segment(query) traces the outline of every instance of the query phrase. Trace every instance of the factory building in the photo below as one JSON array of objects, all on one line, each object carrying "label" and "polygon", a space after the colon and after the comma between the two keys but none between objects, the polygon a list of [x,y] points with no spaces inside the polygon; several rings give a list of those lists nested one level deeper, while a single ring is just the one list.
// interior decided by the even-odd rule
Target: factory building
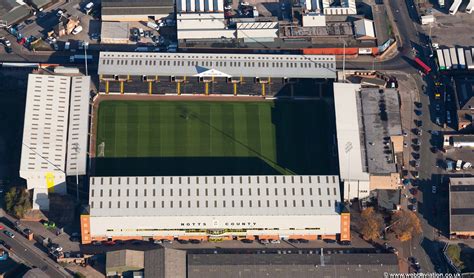
[{"label": "factory building", "polygon": [[49,210],[48,193],[53,192],[66,195],[66,176],[86,175],[89,98],[90,76],[51,74],[44,74],[29,74],[28,82],[20,168],[20,176],[26,180],[28,189],[33,191],[33,209]]},{"label": "factory building", "polygon": [[155,177],[151,176],[139,177],[90,177],[89,214],[81,216],[82,243],[105,240],[156,239],[190,239],[211,240],[252,239],[287,239],[291,238],[324,239],[324,238],[350,240],[350,214],[343,212],[339,187],[339,180],[337,176],[278,176],[182,176]]}]

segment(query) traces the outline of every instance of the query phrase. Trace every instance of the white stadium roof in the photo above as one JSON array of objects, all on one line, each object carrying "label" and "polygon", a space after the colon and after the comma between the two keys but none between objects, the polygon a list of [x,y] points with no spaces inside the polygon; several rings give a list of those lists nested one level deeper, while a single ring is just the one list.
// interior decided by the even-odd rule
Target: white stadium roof
[{"label": "white stadium roof", "polygon": [[[74,174],[85,175],[86,169],[89,103],[90,76],[69,76],[45,74],[29,74],[28,83],[20,170],[20,176],[27,179],[28,188],[49,188],[64,183],[66,174]],[[78,154],[70,152],[77,143],[80,149]]]},{"label": "white stadium roof", "polygon": [[369,175],[363,165],[361,136],[360,132],[362,123],[358,112],[358,108],[360,105],[357,95],[360,90],[360,84],[334,83],[334,96],[336,119],[336,127],[338,146],[339,161],[340,175],[342,180],[360,180],[369,181]]},{"label": "white stadium roof", "polygon": [[90,216],[221,216],[251,215],[255,216],[290,215],[294,216],[315,215],[338,215],[340,198],[339,181],[338,176],[182,176],[172,177],[90,177]]},{"label": "white stadium roof", "polygon": [[186,53],[147,53],[125,52],[100,52],[98,73],[102,75],[111,75],[186,76],[244,77],[299,78],[336,78],[336,63],[334,55],[282,55],[260,54],[208,54]]}]

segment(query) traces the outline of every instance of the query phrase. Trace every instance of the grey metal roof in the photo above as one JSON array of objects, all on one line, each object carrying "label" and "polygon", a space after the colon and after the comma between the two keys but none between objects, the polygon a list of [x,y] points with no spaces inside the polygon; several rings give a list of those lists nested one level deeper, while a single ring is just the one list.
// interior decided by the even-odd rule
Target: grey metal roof
[{"label": "grey metal roof", "polygon": [[164,278],[186,278],[186,251],[167,248],[160,248],[158,249],[149,250],[144,252],[145,266],[145,277]]},{"label": "grey metal roof", "polygon": [[145,15],[164,14],[170,13],[174,12],[174,4],[173,0],[104,0],[101,2],[102,8],[102,15],[134,15],[141,14]]},{"label": "grey metal roof", "polygon": [[221,277],[270,277],[274,278],[285,277],[290,277],[294,278],[303,277],[352,277],[356,278],[361,277],[383,277],[384,272],[395,273],[399,272],[398,261],[396,255],[392,254],[333,254],[329,255],[309,254],[188,254],[188,277],[193,278],[208,277],[206,278]]},{"label": "grey metal roof", "polygon": [[144,258],[143,251],[124,249],[126,250],[120,250],[108,252],[106,254],[106,272],[114,272],[116,271],[120,273],[126,271],[135,270],[139,270],[144,268]]},{"label": "grey metal roof", "polygon": [[20,5],[18,4],[14,1],[0,1],[0,20],[6,21],[8,25],[14,24],[15,23],[22,19],[27,17],[30,13],[31,12],[30,8],[26,5]]},{"label": "grey metal roof", "polygon": [[52,2],[52,0],[30,0],[33,6],[37,7],[38,9],[43,7]]},{"label": "grey metal roof", "polygon": [[185,53],[145,53],[123,52],[100,52],[98,73],[108,75],[149,75],[172,76],[214,76],[229,77],[233,76],[238,77],[263,77],[280,78],[284,77],[297,78],[336,78],[336,64],[334,55],[281,55],[259,54],[219,54]]},{"label": "grey metal roof", "polygon": [[449,198],[450,202],[450,228],[451,232],[470,232],[474,231],[474,207],[473,203],[474,197],[474,178],[470,177],[464,178],[460,177],[458,178],[450,178],[450,194]]},{"label": "grey metal roof", "polygon": [[392,210],[396,209],[399,204],[400,206],[401,200],[401,190],[377,189],[376,192],[377,196],[377,200],[378,206],[384,208],[388,210]]},{"label": "grey metal roof", "polygon": [[364,124],[362,130],[365,137],[365,147],[367,155],[368,172],[372,174],[387,174],[396,172],[396,165],[389,137],[386,141],[384,138],[402,134],[401,126],[400,105],[397,91],[393,89],[384,89],[380,91],[378,88],[363,88],[360,93],[361,101],[361,111],[358,112],[362,115]]},{"label": "grey metal roof", "polygon": [[176,177],[90,177],[90,215],[96,217],[164,216],[289,216],[338,215],[340,208],[339,180],[337,176],[192,176]]}]

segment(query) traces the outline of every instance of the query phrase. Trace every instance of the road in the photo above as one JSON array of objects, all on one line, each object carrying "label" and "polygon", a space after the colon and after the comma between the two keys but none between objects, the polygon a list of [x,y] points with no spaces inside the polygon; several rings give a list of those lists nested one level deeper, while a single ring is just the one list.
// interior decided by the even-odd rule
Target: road
[{"label": "road", "polygon": [[11,252],[13,253],[23,261],[30,267],[36,267],[40,269],[51,277],[72,277],[62,267],[47,256],[47,254],[40,250],[24,237],[18,233],[6,227],[5,223],[1,222],[0,223],[4,226],[6,231],[7,230],[12,232],[16,235],[13,239],[5,235],[3,231],[0,234],[0,239],[4,240],[11,248]]}]

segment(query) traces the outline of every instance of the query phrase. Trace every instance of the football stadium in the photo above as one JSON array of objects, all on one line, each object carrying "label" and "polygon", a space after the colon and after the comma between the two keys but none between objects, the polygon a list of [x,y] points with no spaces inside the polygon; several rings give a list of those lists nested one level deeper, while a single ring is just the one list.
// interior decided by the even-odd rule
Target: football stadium
[{"label": "football stadium", "polygon": [[90,142],[91,170],[89,186],[89,213],[81,216],[82,243],[106,240],[196,239],[216,241],[238,239],[284,239],[293,238],[350,240],[350,220],[341,203],[335,141],[334,111],[325,91],[335,77],[335,60],[333,56],[208,54],[152,54],[113,52],[101,53],[98,72],[100,76],[99,95],[94,99]]}]

